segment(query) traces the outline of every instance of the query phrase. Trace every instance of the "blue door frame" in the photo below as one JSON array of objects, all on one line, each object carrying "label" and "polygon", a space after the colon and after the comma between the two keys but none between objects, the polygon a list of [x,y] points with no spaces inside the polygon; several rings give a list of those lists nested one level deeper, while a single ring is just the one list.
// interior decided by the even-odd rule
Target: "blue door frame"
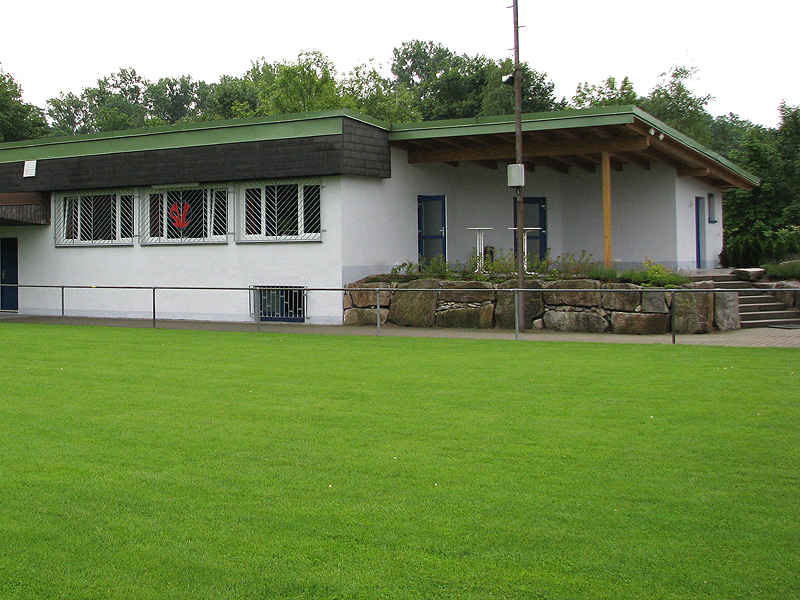
[{"label": "blue door frame", "polygon": [[[542,259],[546,256],[548,248],[547,239],[546,197],[523,197],[524,207],[524,227],[540,227],[542,230],[526,232],[528,240],[528,254],[538,253],[538,258]],[[514,215],[514,228],[517,228],[517,212],[516,199],[513,199]],[[512,232],[514,236],[514,250],[516,255],[517,249],[516,233]]]},{"label": "blue door frame", "polygon": [[18,288],[14,286],[18,283],[18,242],[17,238],[2,238],[0,241],[0,310],[9,310],[14,311],[18,310]]},{"label": "blue door frame", "polygon": [[695,196],[695,214],[696,236],[696,268],[700,269],[706,267],[705,248],[705,197],[701,196]]},{"label": "blue door frame", "polygon": [[445,195],[429,196],[419,195],[418,200],[418,253],[422,261],[428,261],[439,255],[446,259],[446,224]]}]

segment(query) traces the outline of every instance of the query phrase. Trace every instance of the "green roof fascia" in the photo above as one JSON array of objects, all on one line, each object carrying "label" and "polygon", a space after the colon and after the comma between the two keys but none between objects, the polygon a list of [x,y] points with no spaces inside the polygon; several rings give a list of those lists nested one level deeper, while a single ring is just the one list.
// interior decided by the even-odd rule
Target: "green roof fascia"
[{"label": "green roof fascia", "polygon": [[[515,133],[515,120],[513,115],[496,116],[402,124],[393,124],[390,133],[390,141],[398,141],[442,137],[502,133]],[[522,131],[539,131],[591,126],[629,124],[635,119],[630,107],[602,107],[592,109],[555,111],[538,113],[527,113],[522,115]]]},{"label": "green roof fascia", "polygon": [[341,134],[343,130],[343,118],[349,118],[388,130],[388,124],[346,109],[265,117],[193,123],[53,138],[48,138],[0,144],[0,163],[144,151],[255,141],[288,139]]},{"label": "green roof fascia", "polygon": [[708,148],[656,118],[636,106],[630,107],[639,119],[647,123],[656,129],[680,142],[684,145],[690,148],[725,167],[756,186],[760,186],[760,178],[736,165],[721,155]]},{"label": "green roof fascia", "polygon": [[[682,144],[718,163],[722,166],[755,185],[761,184],[759,178],[737,166],[722,156],[669,126],[636,106],[627,105],[609,107],[522,114],[522,132],[542,131],[594,126],[622,125],[634,123],[637,119],[678,141]],[[485,117],[403,124],[392,124],[390,132],[390,141],[400,141],[487,134],[514,133],[515,129],[514,116]]]}]

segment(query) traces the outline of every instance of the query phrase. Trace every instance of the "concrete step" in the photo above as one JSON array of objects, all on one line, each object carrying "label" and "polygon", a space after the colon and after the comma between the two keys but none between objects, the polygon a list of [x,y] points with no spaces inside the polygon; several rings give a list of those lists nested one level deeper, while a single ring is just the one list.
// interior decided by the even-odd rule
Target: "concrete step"
[{"label": "concrete step", "polygon": [[759,293],[750,294],[748,293],[739,293],[739,302],[740,306],[743,305],[765,303],[771,303],[775,302],[775,298],[770,295]]},{"label": "concrete step", "polygon": [[779,325],[800,325],[800,318],[796,318],[792,319],[776,319],[770,320],[748,321],[741,321],[741,329],[757,328],[774,326]]},{"label": "concrete step", "polygon": [[734,281],[738,280],[738,277],[729,273],[708,273],[704,274],[700,273],[696,273],[687,275],[690,280],[695,281],[707,281],[711,280],[716,281]]},{"label": "concrete step", "polygon": [[742,281],[718,281],[715,279],[714,281],[715,287],[723,289],[740,290],[750,290],[754,289],[750,282]]},{"label": "concrete step", "polygon": [[739,307],[740,309],[740,313],[763,312],[778,311],[787,310],[787,306],[785,304],[769,299],[773,301],[768,302],[745,304],[740,303]]},{"label": "concrete step", "polygon": [[781,319],[793,319],[800,320],[800,311],[785,308],[782,310],[774,310],[759,312],[740,312],[740,320],[743,322],[759,321]]}]

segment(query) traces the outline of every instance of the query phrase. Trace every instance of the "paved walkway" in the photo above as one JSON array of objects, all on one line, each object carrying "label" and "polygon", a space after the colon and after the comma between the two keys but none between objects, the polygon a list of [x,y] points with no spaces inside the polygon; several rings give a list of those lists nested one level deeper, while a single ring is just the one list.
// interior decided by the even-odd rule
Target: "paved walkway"
[{"label": "paved walkway", "polygon": [[[160,329],[191,329],[221,331],[255,331],[285,333],[305,333],[329,335],[363,335],[374,336],[378,334],[376,327],[367,326],[317,325],[299,324],[231,322],[183,321],[159,320],[156,325]],[[777,347],[800,348],[800,329],[757,328],[715,333],[676,336],[676,344],[753,347]],[[520,341],[541,341],[650,344],[672,344],[672,335],[619,335],[613,334],[563,333],[548,331],[525,332],[519,335]],[[381,336],[515,340],[514,331],[429,328],[413,328],[384,325],[380,330]],[[63,322],[67,324],[148,328],[153,326],[152,320],[83,318],[67,317]],[[18,315],[14,313],[0,313],[0,321],[28,323],[62,324],[62,317],[45,317]]]}]

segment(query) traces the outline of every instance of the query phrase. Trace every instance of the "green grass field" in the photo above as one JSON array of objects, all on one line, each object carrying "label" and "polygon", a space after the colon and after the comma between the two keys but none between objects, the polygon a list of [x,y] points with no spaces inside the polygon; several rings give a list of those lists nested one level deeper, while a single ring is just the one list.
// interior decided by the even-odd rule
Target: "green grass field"
[{"label": "green grass field", "polygon": [[0,599],[135,599],[284,598],[365,599],[577,599],[796,598],[800,596],[800,352],[796,350],[613,344],[595,344],[230,333],[0,324]]}]

